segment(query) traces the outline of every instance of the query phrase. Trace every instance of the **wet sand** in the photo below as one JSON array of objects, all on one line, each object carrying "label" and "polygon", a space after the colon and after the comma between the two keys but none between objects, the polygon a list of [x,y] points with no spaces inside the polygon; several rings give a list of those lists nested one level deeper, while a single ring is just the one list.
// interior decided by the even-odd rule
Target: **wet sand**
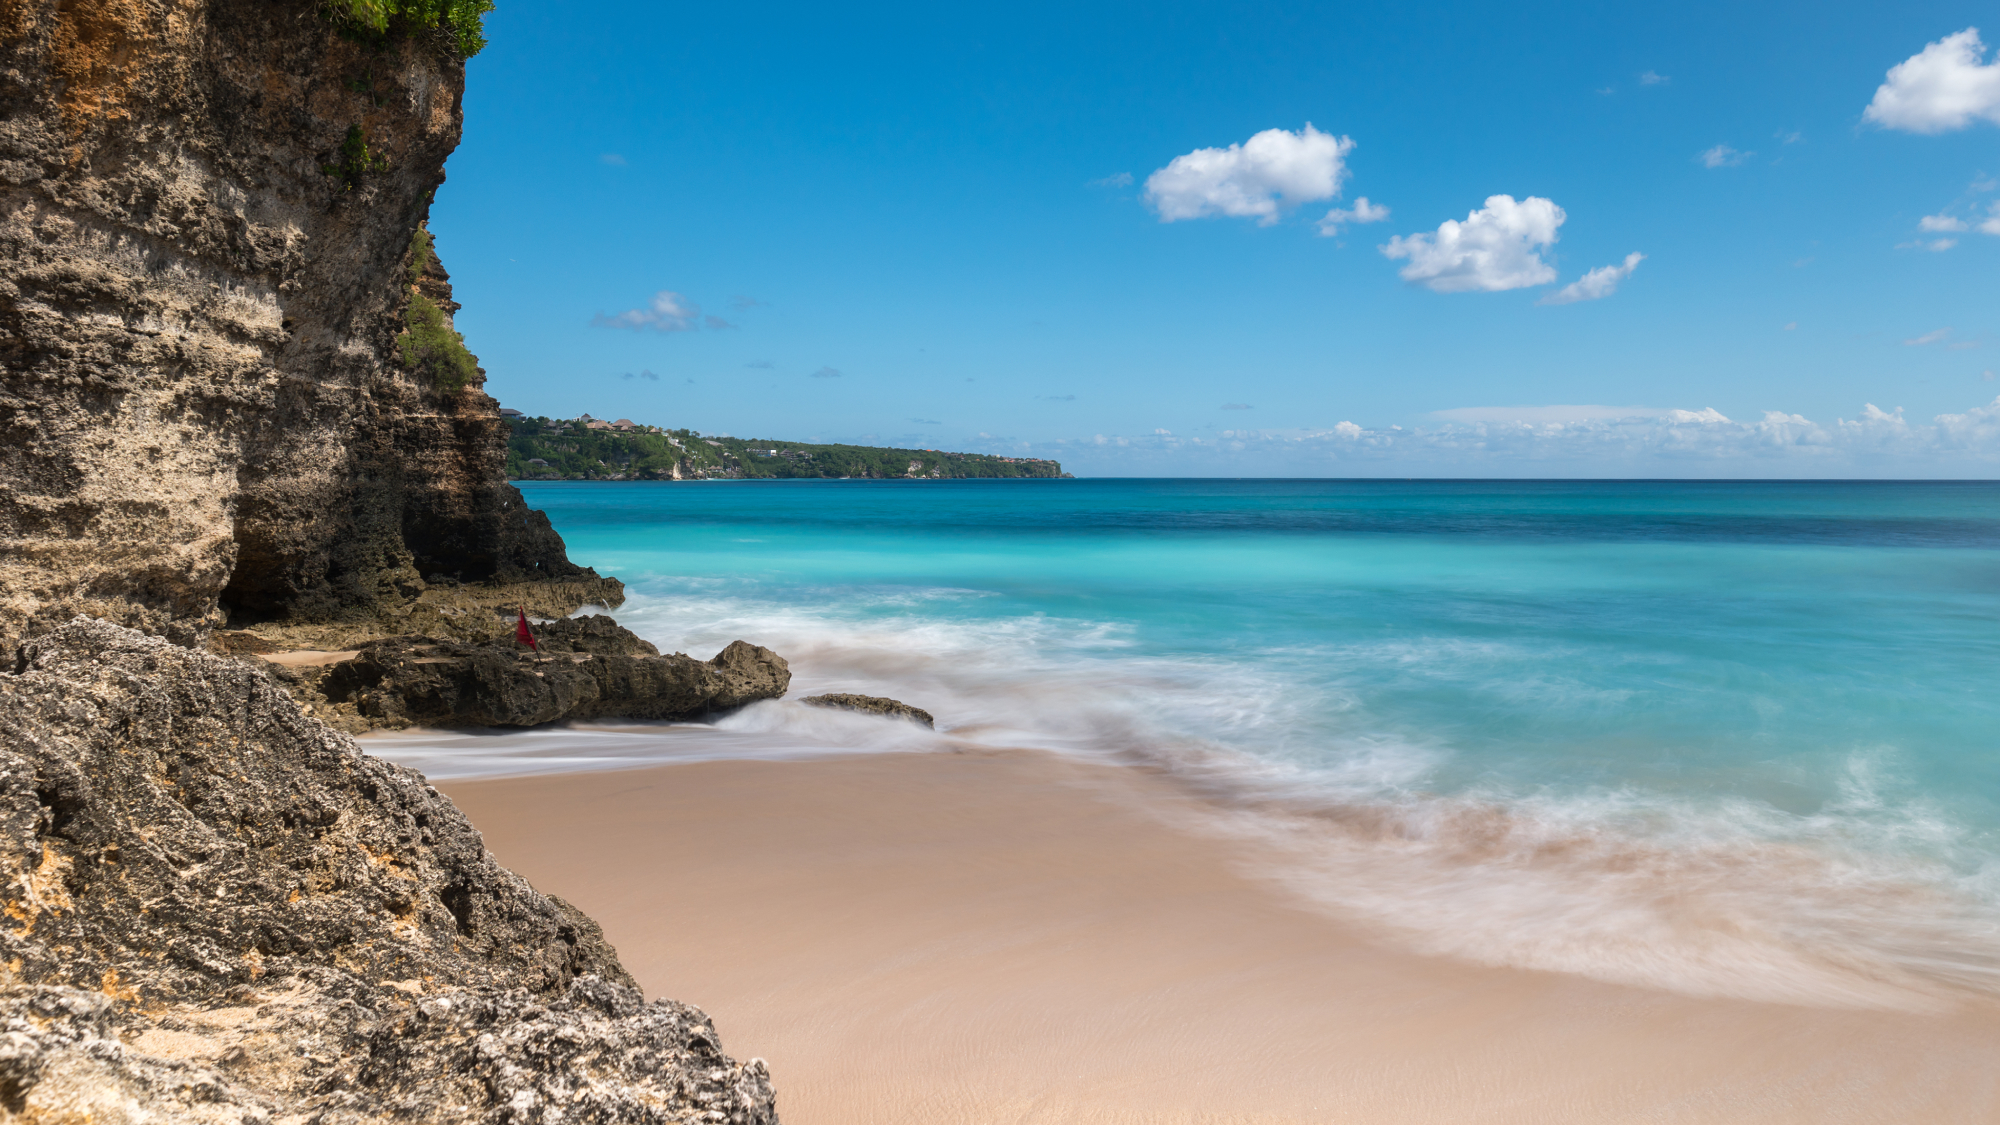
[{"label": "wet sand", "polygon": [[1249,843],[1208,836],[1182,820],[1196,809],[1168,783],[1135,771],[1017,753],[870,756],[797,762],[707,762],[630,771],[439,783],[478,824],[499,860],[598,919],[647,994],[696,1003],[714,1018],[727,1051],[770,1061],[787,1125],[940,1125],[1010,1123],[1986,1122],[2000,1119],[2000,1013],[1982,1004],[1934,1014],[1826,1009],[1685,997],[1557,975],[1480,967],[1404,953],[1306,907],[1257,874],[1277,861]]}]

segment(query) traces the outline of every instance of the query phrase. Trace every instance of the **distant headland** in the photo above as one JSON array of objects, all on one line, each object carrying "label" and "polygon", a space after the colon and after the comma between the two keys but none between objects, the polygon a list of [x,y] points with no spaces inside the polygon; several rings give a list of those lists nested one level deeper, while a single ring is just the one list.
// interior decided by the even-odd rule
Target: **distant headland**
[{"label": "distant headland", "polygon": [[573,419],[533,418],[508,408],[499,412],[510,428],[505,473],[509,480],[544,480],[849,479],[1069,478],[1055,460],[941,451],[739,438],[635,423],[628,419],[604,420],[585,414]]}]

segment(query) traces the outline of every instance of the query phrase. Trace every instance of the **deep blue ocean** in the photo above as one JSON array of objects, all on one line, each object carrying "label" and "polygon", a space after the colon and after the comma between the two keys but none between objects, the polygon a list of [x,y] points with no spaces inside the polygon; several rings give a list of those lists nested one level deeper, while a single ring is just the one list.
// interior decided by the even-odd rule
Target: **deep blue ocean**
[{"label": "deep blue ocean", "polygon": [[662,647],[705,658],[738,637],[777,649],[795,669],[793,696],[831,690],[893,696],[936,713],[938,734],[781,702],[760,704],[713,727],[633,727],[409,742],[400,755],[442,777],[718,757],[1028,745],[1163,772],[1207,796],[1212,833],[1259,837],[1290,859],[1267,873],[1309,903],[1431,952],[1714,994],[1818,1003],[1919,1006],[1966,992],[2000,991],[2000,483],[1076,480],[524,484],[582,562],[629,583],[619,620]]}]

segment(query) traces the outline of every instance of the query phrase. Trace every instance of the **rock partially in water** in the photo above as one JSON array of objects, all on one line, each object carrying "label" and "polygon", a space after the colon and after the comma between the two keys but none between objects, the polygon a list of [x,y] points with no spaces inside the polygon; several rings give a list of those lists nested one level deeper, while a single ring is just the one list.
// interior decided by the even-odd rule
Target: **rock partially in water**
[{"label": "rock partially in water", "polygon": [[934,729],[933,716],[927,711],[890,698],[841,693],[831,693],[805,697],[799,701],[807,705],[846,710],[909,720],[928,729]]},{"label": "rock partially in water", "polygon": [[789,687],[790,673],[785,660],[767,649],[738,640],[705,663],[682,654],[665,655],[604,616],[539,625],[541,652],[534,652],[510,640],[465,645],[426,637],[390,637],[363,645],[353,659],[291,678],[306,683],[336,710],[348,709],[373,726],[532,726],[560,720],[610,718],[689,719],[731,710],[758,700],[781,697]]},{"label": "rock partially in water", "polygon": [[9,884],[9,924],[1,927],[0,1078],[5,1120],[317,1121],[329,1125],[382,1121],[775,1124],[773,1096],[764,1064],[729,1060],[704,1014],[674,1001],[644,1002],[594,922],[498,865],[466,818],[416,773],[369,757],[352,741],[303,714],[254,661],[198,653],[101,622],[81,618],[23,645],[18,672],[0,675],[0,879]]}]

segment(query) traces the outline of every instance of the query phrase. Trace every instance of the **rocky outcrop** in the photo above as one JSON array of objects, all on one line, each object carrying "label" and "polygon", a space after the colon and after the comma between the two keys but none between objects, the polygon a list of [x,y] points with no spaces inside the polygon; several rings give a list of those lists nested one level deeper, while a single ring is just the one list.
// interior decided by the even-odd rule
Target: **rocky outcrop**
[{"label": "rocky outcrop", "polygon": [[934,728],[934,718],[929,712],[890,698],[841,693],[830,693],[801,698],[800,702],[806,705],[845,710],[907,720],[928,729]]},{"label": "rocky outcrop", "polygon": [[644,1003],[594,923],[496,864],[461,813],[413,772],[365,756],[352,741],[306,716],[249,661],[197,653],[116,626],[79,619],[24,644],[18,672],[0,676],[0,877],[9,883],[7,922],[0,925],[0,1120],[292,1122],[775,1122],[771,1089],[763,1064],[730,1061],[701,1012],[666,1000]]},{"label": "rocky outcrop", "polygon": [[503,478],[506,430],[452,328],[449,280],[420,229],[460,131],[464,63],[442,29],[380,37],[344,35],[315,0],[0,0],[0,661],[26,637],[84,612],[195,646],[228,624],[454,635],[430,621],[472,588],[555,580],[572,586],[566,607],[546,598],[541,613],[618,603],[618,587],[569,562],[557,533]]},{"label": "rocky outcrop", "polygon": [[680,654],[660,655],[654,647],[601,615],[538,625],[540,651],[532,651],[509,640],[466,645],[424,637],[391,637],[364,644],[353,659],[319,668],[290,670],[286,677],[306,690],[297,693],[336,716],[356,716],[365,726],[531,726],[567,719],[694,719],[784,695],[791,677],[786,661],[770,650],[737,640],[708,662]]},{"label": "rocky outcrop", "polygon": [[[435,26],[360,33],[332,16],[391,7],[316,0],[0,0],[0,882],[0,1122],[663,1122],[776,1122],[764,1065],[730,1061],[702,1013],[671,1001],[644,1002],[593,922],[497,865],[467,821],[417,774],[372,759],[289,697],[257,659],[201,653],[226,626],[228,651],[354,647],[393,633],[450,648],[502,633],[522,607],[544,618],[622,602],[622,585],[570,562],[554,529],[503,477],[506,430],[451,317],[457,305],[423,222],[459,133],[465,40]],[[589,679],[601,714],[622,684],[664,705],[674,690],[732,700],[783,673],[783,662],[746,645],[692,671],[586,623],[534,681]],[[388,674],[438,685],[431,654],[366,653]],[[595,661],[648,671],[580,673]]]}]

